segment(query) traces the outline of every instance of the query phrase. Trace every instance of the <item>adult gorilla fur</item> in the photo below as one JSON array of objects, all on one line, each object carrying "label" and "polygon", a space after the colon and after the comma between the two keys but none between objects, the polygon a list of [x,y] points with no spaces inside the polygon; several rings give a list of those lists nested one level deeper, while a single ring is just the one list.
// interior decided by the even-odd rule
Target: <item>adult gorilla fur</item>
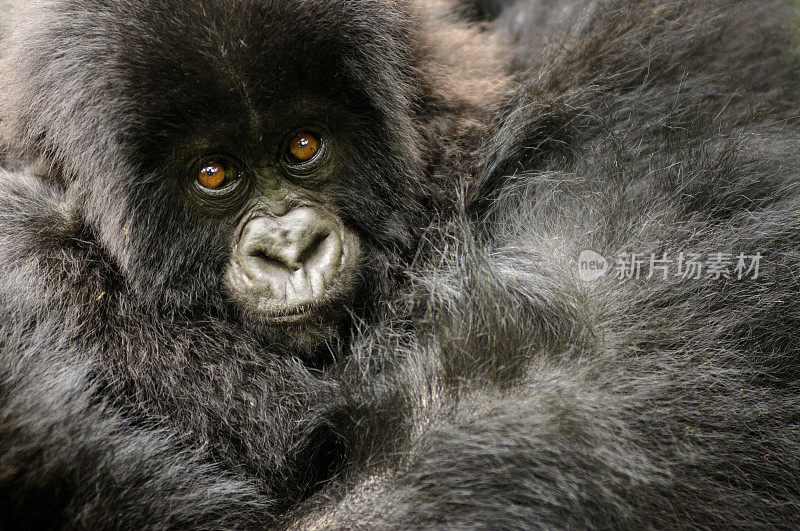
[{"label": "adult gorilla fur", "polygon": [[[511,69],[527,71],[483,147],[480,170],[465,196],[463,212],[429,239],[435,246],[428,261],[422,260],[407,293],[413,311],[388,315],[383,328],[364,330],[342,370],[343,399],[324,413],[332,431],[343,435],[351,454],[345,471],[289,522],[300,528],[655,528],[796,527],[800,522],[800,430],[798,372],[799,160],[796,40],[796,4],[785,2],[519,2],[488,29],[508,35],[516,47],[510,56]],[[592,283],[580,280],[577,257],[588,248],[610,258],[622,253],[656,254],[761,252],[764,257],[760,279],[683,280],[642,271],[641,279],[622,282],[610,275]]]},{"label": "adult gorilla fur", "polygon": [[[373,296],[354,305],[355,334],[343,332],[333,357],[317,372],[244,326],[226,305],[209,270],[196,271],[200,245],[164,225],[163,204],[130,203],[139,186],[118,176],[137,175],[148,109],[118,80],[103,39],[125,28],[173,36],[154,15],[145,26],[125,18],[159,2],[129,2],[99,26],[73,1],[28,2],[3,41],[0,94],[3,140],[24,168],[6,173],[0,202],[3,324],[0,393],[0,503],[5,514],[29,525],[253,527],[289,510],[282,525],[301,528],[528,527],[794,526],[800,524],[800,432],[797,337],[800,224],[797,64],[793,4],[787,1],[685,1],[515,2],[479,37],[435,9],[403,2],[329,2],[321,28],[303,27],[301,39],[329,29],[331,20],[362,31],[334,54],[350,53],[341,72],[389,141],[380,137],[388,171],[360,175],[338,206],[371,247],[364,274]],[[695,252],[763,253],[760,277],[756,280],[652,278],[582,282],[576,260],[586,248],[605,255]],[[256,15],[212,36],[262,31]],[[494,37],[508,38],[504,80],[495,61]],[[326,486],[304,503],[310,484],[326,478]],[[186,53],[160,44],[170,58]],[[131,49],[139,60],[154,51]],[[399,178],[406,188],[386,193]]]}]

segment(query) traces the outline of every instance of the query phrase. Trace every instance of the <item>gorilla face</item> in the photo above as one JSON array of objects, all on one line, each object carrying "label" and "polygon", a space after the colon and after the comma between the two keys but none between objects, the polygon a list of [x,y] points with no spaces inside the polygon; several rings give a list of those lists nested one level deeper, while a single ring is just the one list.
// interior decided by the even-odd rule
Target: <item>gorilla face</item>
[{"label": "gorilla face", "polygon": [[[364,307],[386,281],[389,265],[408,253],[423,216],[421,135],[412,110],[420,105],[412,75],[408,5],[361,1],[334,2],[203,0],[183,4],[176,10],[168,0],[140,0],[125,3],[99,2],[90,4],[33,2],[14,8],[2,58],[14,73],[2,82],[0,102],[8,111],[1,126],[9,143],[30,150],[29,156],[43,157],[74,199],[75,216],[86,221],[140,300],[187,311],[235,312],[237,320],[291,348],[311,349],[334,336],[350,312]],[[50,17],[54,8],[62,15],[46,26],[26,23]]]},{"label": "gorilla face", "polygon": [[251,321],[265,328],[287,331],[286,337],[300,343],[312,341],[309,332],[322,330],[342,317],[346,303],[351,300],[357,284],[356,276],[361,260],[360,237],[354,230],[346,226],[329,200],[314,190],[324,190],[338,175],[336,151],[341,148],[335,136],[324,126],[309,126],[289,134],[279,145],[276,155],[263,162],[227,153],[207,154],[188,166],[186,186],[187,195],[200,211],[207,216],[229,217],[233,222],[230,251],[222,282],[227,293]]},{"label": "gorilla face", "polygon": [[[382,182],[393,166],[382,159],[391,147],[376,140],[364,150],[377,149],[371,158],[381,162],[382,169],[358,161],[355,145],[364,144],[359,130],[351,130],[349,124],[358,123],[359,103],[334,96],[323,87],[314,87],[316,94],[309,94],[308,82],[274,74],[287,69],[274,65],[258,77],[258,87],[236,90],[226,84],[212,93],[228,102],[218,111],[205,101],[205,93],[184,89],[183,96],[192,94],[189,102],[182,100],[157,114],[171,116],[192,109],[190,123],[156,123],[156,131],[177,127],[166,135],[175,139],[167,152],[152,151],[157,181],[172,181],[171,190],[164,190],[164,196],[172,195],[185,211],[178,223],[193,220],[194,224],[174,229],[183,238],[193,233],[217,234],[216,242],[199,244],[199,249],[217,246],[211,255],[217,257],[215,282],[246,323],[283,344],[308,349],[333,336],[363,294],[368,275],[361,274],[364,262],[362,241],[370,236],[360,231],[371,225],[364,215],[370,208],[347,209],[359,204],[347,187],[352,181],[363,181],[364,198],[370,197],[370,182]],[[256,100],[254,91],[269,86],[297,86],[285,95],[275,88]],[[389,137],[391,133],[375,128],[369,138]],[[370,199],[374,208],[382,202],[376,194]]]},{"label": "gorilla face", "polygon": [[188,166],[186,188],[191,201],[204,215],[226,217],[234,221],[229,255],[222,281],[227,294],[243,311],[248,320],[264,328],[286,332],[285,337],[298,344],[311,343],[325,335],[318,333],[343,318],[345,305],[352,299],[357,283],[356,276],[361,260],[360,237],[354,230],[346,226],[329,199],[314,190],[323,190],[335,180],[341,170],[336,153],[342,147],[327,127],[310,125],[292,132],[279,144],[274,157],[269,156],[263,161],[232,152],[206,154]]}]

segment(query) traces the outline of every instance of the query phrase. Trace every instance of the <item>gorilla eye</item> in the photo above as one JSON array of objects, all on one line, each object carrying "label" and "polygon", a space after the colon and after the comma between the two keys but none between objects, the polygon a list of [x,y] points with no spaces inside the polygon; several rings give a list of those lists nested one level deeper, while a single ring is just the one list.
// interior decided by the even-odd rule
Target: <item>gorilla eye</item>
[{"label": "gorilla eye", "polygon": [[315,158],[319,152],[321,147],[321,141],[316,135],[309,133],[303,133],[291,139],[288,146],[288,153],[291,162],[300,163],[308,162]]},{"label": "gorilla eye", "polygon": [[197,177],[197,182],[203,189],[215,191],[223,189],[238,180],[239,174],[237,168],[230,164],[226,164],[221,162],[212,161],[202,165]]}]

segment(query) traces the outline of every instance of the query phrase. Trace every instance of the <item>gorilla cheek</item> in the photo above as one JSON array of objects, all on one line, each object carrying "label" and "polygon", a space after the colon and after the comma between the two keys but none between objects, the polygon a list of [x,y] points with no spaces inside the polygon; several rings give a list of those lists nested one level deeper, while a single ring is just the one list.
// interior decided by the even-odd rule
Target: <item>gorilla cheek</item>
[{"label": "gorilla cheek", "polygon": [[304,323],[323,325],[336,320],[336,313],[344,313],[343,301],[353,290],[361,251],[358,237],[346,228],[338,217],[319,207],[298,207],[281,216],[262,213],[247,218],[233,251],[225,278],[226,289],[235,301],[257,320],[272,326],[290,325]]}]

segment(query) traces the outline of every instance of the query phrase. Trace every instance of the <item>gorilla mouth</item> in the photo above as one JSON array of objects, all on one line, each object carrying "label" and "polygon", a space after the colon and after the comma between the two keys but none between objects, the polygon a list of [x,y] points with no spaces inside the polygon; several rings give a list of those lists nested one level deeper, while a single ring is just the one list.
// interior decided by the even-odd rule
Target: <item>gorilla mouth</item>
[{"label": "gorilla mouth", "polygon": [[279,325],[296,324],[310,320],[316,316],[324,305],[318,304],[308,304],[297,307],[276,312],[271,315],[266,315],[261,318],[267,323],[274,325]]},{"label": "gorilla mouth", "polygon": [[[327,319],[336,320],[335,316],[343,302],[347,290],[341,278],[337,277],[327,286],[324,293],[314,292],[310,285],[306,286],[308,293],[313,296],[298,297],[294,289],[291,294],[282,293],[275,297],[275,292],[268,289],[260,293],[253,289],[248,293],[243,293],[230,290],[239,306],[255,320],[263,325],[274,327],[307,323],[314,323],[323,324]],[[244,277],[241,270],[235,263],[229,272],[229,285],[236,285],[236,280]]]}]

